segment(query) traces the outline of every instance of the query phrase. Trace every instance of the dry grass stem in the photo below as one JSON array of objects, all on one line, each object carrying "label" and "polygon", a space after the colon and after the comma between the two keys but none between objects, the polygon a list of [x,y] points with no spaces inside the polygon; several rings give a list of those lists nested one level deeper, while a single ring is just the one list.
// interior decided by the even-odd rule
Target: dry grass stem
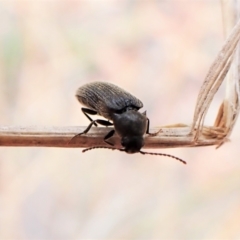
[{"label": "dry grass stem", "polygon": [[[199,93],[195,110],[193,122],[192,129],[191,133],[193,134],[195,141],[203,134],[205,133],[204,126],[204,119],[206,115],[213,98],[224,80],[230,68],[233,61],[236,63],[238,57],[236,57],[236,50],[240,37],[240,21],[238,21],[225,43],[222,49],[213,63],[207,75],[201,88]],[[231,82],[227,85],[229,89],[232,89],[228,93],[229,98],[225,99],[221,105],[213,127],[213,129],[216,127],[222,128],[221,134],[217,137],[221,139],[220,144],[227,140],[231,132],[237,117],[239,110],[239,78],[235,75],[231,77]],[[229,88],[229,84],[232,87]]]},{"label": "dry grass stem", "polygon": [[[70,141],[74,136],[85,129],[85,127],[14,127],[4,126],[6,127],[0,127],[0,146],[39,147],[64,147],[68,148],[75,147],[84,148],[97,145],[104,146],[109,146],[103,142],[103,137],[113,128],[99,127],[93,127],[87,135],[82,135]],[[161,132],[156,137],[147,136],[145,139],[145,144],[144,148],[163,148],[184,147],[203,146],[216,145],[220,141],[216,138],[210,138],[209,135],[220,134],[216,129],[216,133],[212,132],[209,130],[195,143],[190,135],[189,137],[190,127],[185,125],[185,127],[168,128],[166,127],[151,129],[151,132],[155,132],[161,128]],[[116,136],[110,139],[116,147],[120,147],[120,139]]]}]

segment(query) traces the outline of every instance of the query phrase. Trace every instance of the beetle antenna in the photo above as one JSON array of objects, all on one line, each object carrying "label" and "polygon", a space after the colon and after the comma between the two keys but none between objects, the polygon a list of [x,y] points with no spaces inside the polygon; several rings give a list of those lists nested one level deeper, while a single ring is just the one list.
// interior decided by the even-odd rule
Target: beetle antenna
[{"label": "beetle antenna", "polygon": [[101,146],[93,146],[95,147],[86,148],[82,150],[83,153],[90,150],[98,148],[112,149],[113,150],[126,151],[123,149],[115,148],[111,147]]},{"label": "beetle antenna", "polygon": [[[161,153],[157,153],[149,152],[139,151],[141,154],[146,155],[155,155],[169,157],[177,160],[183,163],[183,164],[187,164],[186,161],[183,160],[175,156],[168,154]],[[100,146],[96,146],[92,147],[86,148],[82,150],[83,153],[90,150],[100,148],[115,150],[124,151],[125,153],[125,149],[116,148],[112,147]]]},{"label": "beetle antenna", "polygon": [[158,155],[172,158],[177,160],[183,163],[183,164],[187,164],[186,161],[183,160],[175,156],[168,154],[161,153],[157,153],[149,152],[139,151],[140,153],[144,155],[144,154],[153,155]]}]

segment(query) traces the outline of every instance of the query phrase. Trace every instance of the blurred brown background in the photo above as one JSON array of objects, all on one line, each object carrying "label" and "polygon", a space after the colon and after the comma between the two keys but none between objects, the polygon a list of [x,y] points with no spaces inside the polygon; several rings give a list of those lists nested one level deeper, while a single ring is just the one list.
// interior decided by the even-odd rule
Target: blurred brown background
[{"label": "blurred brown background", "polygon": [[[151,122],[151,127],[181,122],[191,124],[198,91],[211,64],[225,40],[221,5],[219,0],[147,1],[122,0],[74,1],[62,1],[0,1],[0,125],[9,125],[86,126],[88,121],[81,112],[81,107],[74,96],[77,88],[83,84],[92,81],[109,81],[124,88],[142,100]],[[123,153],[106,150],[96,150],[82,154],[81,149],[33,148],[0,148],[0,239],[211,239],[240,239],[240,172],[239,123],[237,123],[230,141],[216,151],[214,147],[185,149],[170,149],[161,151],[179,156],[189,163],[185,166],[173,159],[153,156],[129,155]],[[221,88],[213,103],[207,118],[207,124],[213,123],[218,107],[224,96],[224,88]]]}]

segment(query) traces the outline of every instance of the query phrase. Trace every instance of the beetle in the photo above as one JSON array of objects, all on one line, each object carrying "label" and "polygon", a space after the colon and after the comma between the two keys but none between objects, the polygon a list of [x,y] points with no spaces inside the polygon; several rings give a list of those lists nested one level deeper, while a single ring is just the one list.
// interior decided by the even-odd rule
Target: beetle
[{"label": "beetle", "polygon": [[[149,124],[150,122],[146,115],[146,111],[140,114],[139,109],[143,108],[143,103],[137,98],[121,88],[111,83],[105,82],[91,82],[79,87],[76,93],[76,97],[81,104],[87,107],[81,109],[83,113],[90,121],[90,123],[86,129],[81,133],[76,135],[71,139],[83,134],[87,134],[93,125],[97,126],[97,124],[105,126],[112,126],[115,128],[110,130],[104,138],[104,141],[112,147],[96,146],[84,149],[83,152],[97,148],[106,148],[114,150],[116,149],[122,151],[129,153],[136,153],[167,156],[180,161],[186,164],[186,162],[179,158],[168,154],[145,152],[140,150],[144,145],[144,135],[156,136],[161,130],[155,133],[149,133]],[[116,132],[121,139],[121,144],[123,148],[115,148],[109,140]],[[94,120],[88,115],[99,115],[108,120],[98,119]]]}]

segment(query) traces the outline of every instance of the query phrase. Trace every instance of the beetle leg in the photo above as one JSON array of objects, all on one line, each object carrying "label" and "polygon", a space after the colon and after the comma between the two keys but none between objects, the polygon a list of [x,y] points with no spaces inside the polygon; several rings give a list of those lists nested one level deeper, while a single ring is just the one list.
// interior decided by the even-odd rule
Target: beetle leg
[{"label": "beetle leg", "polygon": [[111,126],[114,124],[110,122],[105,120],[99,119],[95,121],[97,122],[97,123],[104,126]]},{"label": "beetle leg", "polygon": [[147,127],[146,134],[149,134],[149,128],[150,122],[148,118],[147,119]]},{"label": "beetle leg", "polygon": [[149,130],[150,121],[147,117],[147,127],[146,134],[150,135],[151,136],[155,136],[160,132],[163,130],[161,129],[154,133],[150,133]]},{"label": "beetle leg", "polygon": [[[105,120],[98,119],[96,120],[92,120],[91,122],[86,129],[82,132],[74,136],[70,141],[71,141],[77,137],[83,134],[89,133],[87,132],[90,130],[92,126],[93,125],[97,123],[101,125],[108,126],[114,125],[110,122]],[[109,137],[106,138],[110,138],[113,134]],[[108,134],[105,136],[106,137]],[[105,142],[105,137],[104,140]]]},{"label": "beetle leg", "polygon": [[77,136],[83,134],[89,133],[87,132],[91,129],[92,125],[93,125],[97,123],[105,126],[109,126],[113,125],[113,124],[107,121],[99,119],[95,120],[93,120],[83,132],[75,136]]},{"label": "beetle leg", "polygon": [[[92,121],[91,116],[90,118],[88,114],[93,115],[97,115],[97,112],[93,110],[86,108],[81,108],[82,111],[87,118],[92,122],[93,120]],[[96,126],[98,125],[94,122],[93,124]]]},{"label": "beetle leg", "polygon": [[112,142],[110,142],[106,140],[110,138],[114,135],[115,131],[114,129],[112,130],[104,137],[104,141],[108,144],[114,146],[114,144],[110,143]]},{"label": "beetle leg", "polygon": [[91,128],[93,124],[97,124],[95,122],[98,120],[93,120],[84,131],[74,136],[70,141],[71,143],[72,141],[72,140],[83,134],[86,134]]},{"label": "beetle leg", "polygon": [[[93,125],[97,126],[97,123],[104,126],[112,126],[113,124],[111,122],[104,120],[99,119],[95,120],[92,120],[90,116],[88,114],[92,115],[96,115],[99,114],[95,111],[87,108],[82,108],[82,111],[86,117],[90,120],[92,124],[95,124]],[[93,123],[92,123],[93,121],[95,122]]]},{"label": "beetle leg", "polygon": [[98,121],[97,120],[93,120],[84,131],[78,134],[73,137],[74,138],[83,134],[89,133],[88,132],[91,128],[93,124],[96,124],[94,123]]}]

